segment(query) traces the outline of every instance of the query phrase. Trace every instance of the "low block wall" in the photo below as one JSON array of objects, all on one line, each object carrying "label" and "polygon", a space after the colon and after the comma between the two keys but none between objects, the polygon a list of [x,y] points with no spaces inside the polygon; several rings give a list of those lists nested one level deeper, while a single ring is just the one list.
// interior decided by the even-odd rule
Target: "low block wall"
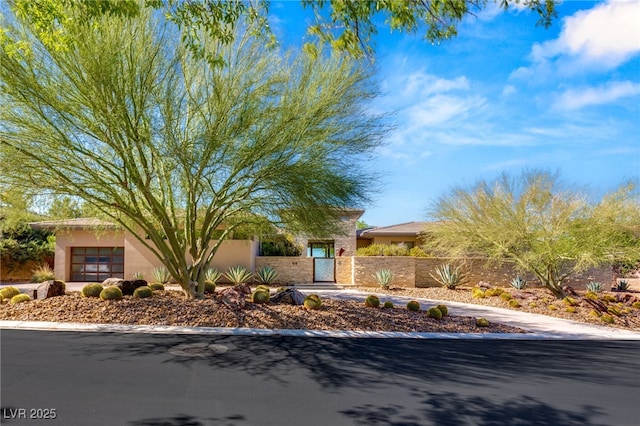
[{"label": "low block wall", "polygon": [[309,257],[289,257],[267,256],[259,256],[255,258],[255,268],[257,270],[265,266],[271,266],[277,271],[278,275],[274,283],[285,285],[307,283],[313,282],[313,258]]},{"label": "low block wall", "polygon": [[389,269],[394,272],[395,278],[393,283],[395,286],[408,287],[415,287],[416,281],[416,277],[415,258],[411,257],[395,256],[373,256],[369,257],[366,256],[362,257],[353,257],[353,284],[364,286],[379,286],[374,276],[375,272],[381,269]]}]

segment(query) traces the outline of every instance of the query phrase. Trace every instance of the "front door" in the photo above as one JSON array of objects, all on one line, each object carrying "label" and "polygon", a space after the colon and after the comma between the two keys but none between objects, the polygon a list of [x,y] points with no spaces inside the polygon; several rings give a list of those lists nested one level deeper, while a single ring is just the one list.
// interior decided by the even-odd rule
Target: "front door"
[{"label": "front door", "polygon": [[314,258],[314,282],[335,282],[335,260],[334,256],[335,250],[333,241],[324,241],[322,242],[310,242],[308,246],[308,254]]}]

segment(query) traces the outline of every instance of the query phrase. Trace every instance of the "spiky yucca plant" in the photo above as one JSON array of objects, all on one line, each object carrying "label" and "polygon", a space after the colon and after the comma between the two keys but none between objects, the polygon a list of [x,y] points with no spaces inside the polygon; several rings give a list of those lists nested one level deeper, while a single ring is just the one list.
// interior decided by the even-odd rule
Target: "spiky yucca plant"
[{"label": "spiky yucca plant", "polygon": [[436,276],[430,274],[432,278],[442,285],[442,286],[450,289],[454,289],[463,283],[465,279],[465,275],[460,271],[461,266],[453,268],[450,264],[443,264],[435,267]]},{"label": "spiky yucca plant", "polygon": [[603,288],[602,283],[593,281],[591,282],[589,282],[586,286],[587,290],[594,293],[598,293],[602,292]]},{"label": "spiky yucca plant", "polygon": [[258,282],[266,285],[270,284],[274,281],[278,274],[274,268],[270,266],[264,266],[257,271],[255,277]]},{"label": "spiky yucca plant", "polygon": [[238,265],[239,266],[230,267],[226,273],[224,274],[232,283],[237,284],[242,284],[248,282],[254,275],[246,268],[242,266]]},{"label": "spiky yucca plant", "polygon": [[394,272],[389,269],[384,268],[379,270],[373,275],[380,286],[380,287],[384,289],[388,289],[393,281],[395,277]]},{"label": "spiky yucca plant", "polygon": [[208,268],[205,273],[205,282],[208,282],[214,284],[221,278],[222,274],[222,273],[215,268]]},{"label": "spiky yucca plant", "polygon": [[514,288],[518,290],[522,290],[526,288],[528,285],[527,281],[522,278],[522,277],[518,275],[519,276],[514,277],[510,283],[510,285]]}]

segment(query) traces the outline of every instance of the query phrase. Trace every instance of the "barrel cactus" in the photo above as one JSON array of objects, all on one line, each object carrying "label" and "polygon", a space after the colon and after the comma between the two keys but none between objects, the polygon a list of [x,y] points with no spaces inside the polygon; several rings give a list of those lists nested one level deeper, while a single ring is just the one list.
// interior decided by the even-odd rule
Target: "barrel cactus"
[{"label": "barrel cactus", "polygon": [[380,303],[380,301],[378,297],[374,295],[369,295],[365,300],[365,306],[375,308],[379,307]]},{"label": "barrel cactus", "polygon": [[0,293],[4,299],[11,299],[15,296],[20,294],[20,290],[18,288],[11,286],[4,288],[0,290]]},{"label": "barrel cactus", "polygon": [[16,304],[31,301],[31,297],[29,295],[25,294],[19,294],[14,296],[13,296],[10,301],[11,304]]},{"label": "barrel cactus", "polygon": [[266,285],[262,284],[256,287],[256,291],[264,291],[268,293],[270,292],[270,287]]},{"label": "barrel cactus", "polygon": [[164,291],[165,289],[164,285],[161,283],[152,283],[147,286],[153,291]]},{"label": "barrel cactus", "polygon": [[204,282],[204,293],[207,294],[214,294],[216,290],[216,286],[215,282],[207,280],[207,281]]},{"label": "barrel cactus", "polygon": [[254,303],[263,304],[268,303],[270,299],[270,293],[267,291],[262,290],[264,289],[257,289],[252,295],[250,300]]},{"label": "barrel cactus", "polygon": [[105,287],[101,292],[99,297],[103,300],[119,300],[123,298],[123,294],[121,289],[116,286],[108,286],[110,287]]},{"label": "barrel cactus", "polygon": [[392,309],[394,308],[394,304],[390,301],[385,301],[383,305],[383,308],[388,309]]},{"label": "barrel cactus", "polygon": [[84,297],[99,297],[103,289],[103,286],[97,283],[86,284],[82,289],[81,292]]},{"label": "barrel cactus", "polygon": [[415,300],[407,303],[407,309],[410,311],[416,312],[420,310],[420,304],[416,301]]},{"label": "barrel cactus", "polygon": [[439,305],[435,307],[438,308],[442,314],[443,317],[446,317],[448,314],[449,316],[449,308],[448,308],[444,305]]},{"label": "barrel cactus", "polygon": [[489,325],[489,321],[485,318],[477,318],[476,321],[476,326],[481,327],[488,327]]},{"label": "barrel cactus", "polygon": [[441,311],[436,307],[433,307],[428,309],[427,314],[430,318],[434,318],[434,319],[438,320],[442,319],[443,315]]},{"label": "barrel cactus", "polygon": [[153,293],[153,291],[150,287],[146,286],[143,286],[136,288],[133,294],[133,297],[142,299],[143,298],[147,298],[152,297]]},{"label": "barrel cactus", "polygon": [[306,309],[311,310],[316,310],[320,309],[321,305],[321,300],[319,296],[315,294],[311,294],[305,298],[303,304]]}]

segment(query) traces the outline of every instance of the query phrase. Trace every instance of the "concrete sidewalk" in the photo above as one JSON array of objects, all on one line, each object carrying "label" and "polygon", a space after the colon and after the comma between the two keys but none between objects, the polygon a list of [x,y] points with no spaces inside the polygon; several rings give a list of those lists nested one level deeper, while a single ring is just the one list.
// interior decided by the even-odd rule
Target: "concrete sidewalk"
[{"label": "concrete sidewalk", "polygon": [[[218,334],[227,335],[284,335],[314,337],[397,337],[408,338],[412,337],[423,338],[517,338],[580,339],[640,340],[640,332],[631,331],[612,327],[589,324],[542,315],[480,305],[453,302],[445,300],[425,299],[378,294],[382,301],[391,300],[395,305],[404,306],[409,300],[417,300],[423,309],[439,304],[446,304],[451,314],[460,316],[483,317],[492,322],[518,327],[527,330],[530,334],[516,334],[494,333],[489,334],[469,333],[403,333],[303,330],[234,329],[228,328],[111,325],[105,324],[71,324],[47,322],[0,321],[0,328],[9,328],[72,331],[109,331],[131,333],[135,332],[146,333]],[[347,289],[311,288],[307,286],[300,289],[304,294],[314,293],[326,298],[362,301],[370,294],[376,294]],[[36,288],[38,284],[12,284],[25,293]],[[79,291],[87,283],[67,283],[67,291]],[[177,291],[179,286],[168,286]]]}]

